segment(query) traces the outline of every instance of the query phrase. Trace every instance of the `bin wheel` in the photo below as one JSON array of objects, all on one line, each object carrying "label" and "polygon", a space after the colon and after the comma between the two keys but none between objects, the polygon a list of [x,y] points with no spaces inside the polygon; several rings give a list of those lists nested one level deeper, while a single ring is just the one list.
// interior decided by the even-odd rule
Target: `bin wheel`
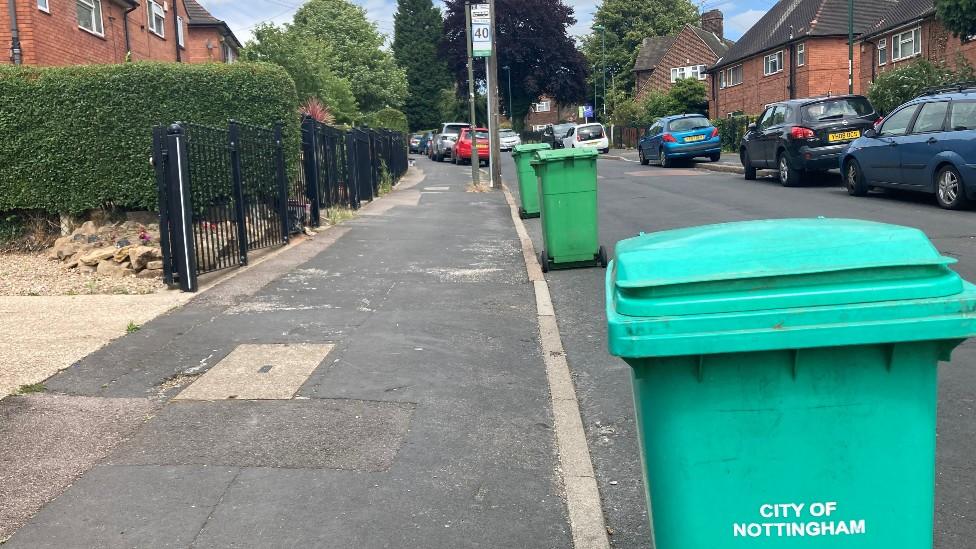
[{"label": "bin wheel", "polygon": [[523,220],[528,218],[526,210],[523,208],[519,208],[519,215],[520,219],[524,219]]},{"label": "bin wheel", "polygon": [[539,254],[539,260],[542,272],[544,273],[548,273],[550,269],[550,260],[546,250],[543,249]]},{"label": "bin wheel", "polygon": [[598,256],[598,262],[601,267],[606,268],[608,265],[608,258],[607,253],[605,247],[601,245],[599,249]]}]

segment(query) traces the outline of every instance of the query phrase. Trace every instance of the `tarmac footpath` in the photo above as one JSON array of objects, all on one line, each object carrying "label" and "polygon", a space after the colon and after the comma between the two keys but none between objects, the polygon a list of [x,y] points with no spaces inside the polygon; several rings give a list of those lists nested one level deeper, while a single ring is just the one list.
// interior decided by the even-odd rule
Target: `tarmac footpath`
[{"label": "tarmac footpath", "polygon": [[19,525],[4,548],[226,547],[445,548],[473,547],[580,548],[607,546],[599,500],[587,502],[576,486],[589,486],[573,476],[568,511],[564,467],[591,468],[585,442],[575,450],[556,431],[579,414],[570,382],[558,400],[550,388],[554,367],[551,333],[540,335],[540,316],[552,316],[529,274],[505,192],[468,192],[470,169],[420,160],[426,178],[413,177],[360,212],[359,216],[226,281],[45,381],[47,393],[0,400],[0,437],[8,440],[0,451],[0,522]]}]

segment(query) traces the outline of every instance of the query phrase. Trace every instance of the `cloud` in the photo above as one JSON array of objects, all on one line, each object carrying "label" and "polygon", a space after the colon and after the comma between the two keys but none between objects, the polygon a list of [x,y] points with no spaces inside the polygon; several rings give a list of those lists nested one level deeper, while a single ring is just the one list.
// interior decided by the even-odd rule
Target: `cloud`
[{"label": "cloud", "polygon": [[727,30],[726,34],[730,36],[740,36],[750,28],[761,18],[766,14],[768,10],[762,10],[750,9],[731,16],[725,19],[725,27]]}]

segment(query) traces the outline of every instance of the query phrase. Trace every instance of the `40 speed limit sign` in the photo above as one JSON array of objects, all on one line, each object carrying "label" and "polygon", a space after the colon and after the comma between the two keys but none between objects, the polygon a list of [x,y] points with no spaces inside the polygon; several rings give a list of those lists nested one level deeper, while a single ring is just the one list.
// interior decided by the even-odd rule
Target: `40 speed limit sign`
[{"label": "40 speed limit sign", "polygon": [[490,10],[488,4],[476,4],[471,7],[471,30],[473,54],[474,57],[490,57],[492,48],[492,38],[490,28]]}]

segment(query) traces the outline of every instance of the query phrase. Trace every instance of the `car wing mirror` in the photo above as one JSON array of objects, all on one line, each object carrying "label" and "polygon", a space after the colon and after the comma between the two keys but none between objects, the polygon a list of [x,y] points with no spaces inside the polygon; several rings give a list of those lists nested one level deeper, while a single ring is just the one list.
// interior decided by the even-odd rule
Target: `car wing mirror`
[{"label": "car wing mirror", "polygon": [[876,129],[872,128],[869,128],[863,132],[862,136],[865,137],[870,138],[877,137],[877,133]]},{"label": "car wing mirror", "polygon": [[749,125],[748,123],[747,130],[750,132],[756,131],[757,127],[756,123],[750,123]]}]

